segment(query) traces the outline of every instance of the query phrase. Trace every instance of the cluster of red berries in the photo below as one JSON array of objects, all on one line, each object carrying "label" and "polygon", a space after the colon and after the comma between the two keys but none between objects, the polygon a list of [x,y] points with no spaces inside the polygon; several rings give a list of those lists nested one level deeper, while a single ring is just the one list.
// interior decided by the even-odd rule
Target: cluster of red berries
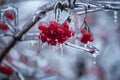
[{"label": "cluster of red berries", "polygon": [[4,31],[8,30],[8,26],[3,22],[1,22],[0,25],[0,30],[4,30]]},{"label": "cluster of red berries", "polygon": [[80,38],[81,43],[87,44],[89,42],[93,42],[94,40],[92,33],[91,33],[84,29],[80,29],[80,31],[82,34],[81,40]]},{"label": "cluster of red berries", "polygon": [[14,72],[10,67],[4,65],[0,65],[0,72],[7,75],[7,76],[11,76]]},{"label": "cluster of red berries", "polygon": [[43,43],[46,42],[50,45],[62,44],[71,37],[74,36],[74,32],[70,29],[68,23],[66,21],[62,24],[58,24],[57,22],[51,21],[48,26],[43,25],[43,24],[38,27],[39,30],[41,30],[41,33],[38,37]]}]

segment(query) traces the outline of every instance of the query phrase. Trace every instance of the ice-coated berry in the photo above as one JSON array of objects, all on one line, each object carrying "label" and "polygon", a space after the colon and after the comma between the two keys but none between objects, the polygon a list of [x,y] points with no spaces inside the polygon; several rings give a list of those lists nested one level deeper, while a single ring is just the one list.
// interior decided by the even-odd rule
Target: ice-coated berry
[{"label": "ice-coated berry", "polygon": [[0,72],[9,76],[11,76],[14,72],[10,67],[6,66],[0,65]]},{"label": "ice-coated berry", "polygon": [[14,13],[11,11],[7,11],[6,13],[5,11],[5,16],[12,21],[13,19],[14,21]]},{"label": "ice-coated berry", "polygon": [[2,23],[4,22],[0,23],[0,30],[6,30],[4,31],[8,30],[8,26],[4,23]]}]

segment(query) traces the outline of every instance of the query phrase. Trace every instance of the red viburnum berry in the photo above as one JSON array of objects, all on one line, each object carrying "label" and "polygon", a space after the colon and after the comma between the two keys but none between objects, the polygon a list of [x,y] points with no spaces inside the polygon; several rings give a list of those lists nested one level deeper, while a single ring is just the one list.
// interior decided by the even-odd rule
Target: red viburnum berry
[{"label": "red viburnum berry", "polygon": [[48,27],[49,30],[57,30],[58,24],[57,22],[53,22],[51,21]]},{"label": "red viburnum berry", "polygon": [[80,31],[82,34],[81,40],[80,38],[81,43],[87,44],[89,42],[93,42],[94,40],[94,39],[91,33],[83,29],[80,29]]},{"label": "red viburnum berry", "polygon": [[0,65],[0,72],[9,76],[11,76],[14,72],[10,67],[6,66]]},{"label": "red viburnum berry", "polygon": [[62,25],[63,29],[69,30],[69,26],[67,22],[64,22]]},{"label": "red viburnum berry", "polygon": [[50,24],[48,25],[49,26],[41,25],[37,28],[41,31],[41,33],[38,37],[43,43],[46,42],[50,45],[62,44],[68,39],[72,36],[74,36],[74,32],[70,29],[68,23],[66,22],[62,23],[64,24],[59,24],[56,22],[52,21],[48,23]]},{"label": "red viburnum berry", "polygon": [[39,39],[41,39],[43,43],[47,41],[47,36],[45,34],[41,34],[39,37]]},{"label": "red viburnum berry", "polygon": [[12,21],[14,20],[14,12],[10,11],[6,11],[8,12],[5,12],[5,16]]},{"label": "red viburnum berry", "polygon": [[42,31],[43,31],[47,29],[45,25],[41,25],[37,28]]},{"label": "red viburnum berry", "polygon": [[2,23],[4,22],[0,23],[0,30],[6,30],[4,31],[8,30],[8,26],[4,23]]}]

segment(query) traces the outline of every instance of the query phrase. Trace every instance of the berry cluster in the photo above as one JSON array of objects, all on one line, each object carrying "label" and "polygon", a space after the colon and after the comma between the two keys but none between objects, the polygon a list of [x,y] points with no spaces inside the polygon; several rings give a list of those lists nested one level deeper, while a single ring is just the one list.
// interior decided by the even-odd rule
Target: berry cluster
[{"label": "berry cluster", "polygon": [[14,72],[10,67],[6,66],[0,65],[0,72],[9,76],[11,76]]},{"label": "berry cluster", "polygon": [[12,21],[14,20],[14,13],[12,11],[8,11],[6,12],[5,13],[5,17]]},{"label": "berry cluster", "polygon": [[0,30],[4,30],[4,31],[8,30],[8,26],[3,22],[1,22],[0,25]]},{"label": "berry cluster", "polygon": [[43,24],[38,27],[39,30],[41,30],[41,33],[38,37],[43,43],[46,42],[50,45],[62,44],[71,37],[74,36],[74,32],[70,29],[68,23],[66,21],[62,24],[58,24],[57,22],[51,21],[48,26],[43,25]]},{"label": "berry cluster", "polygon": [[93,42],[94,40],[94,39],[91,33],[84,29],[80,29],[80,31],[82,34],[81,40],[80,38],[81,43],[87,44],[89,42]]}]

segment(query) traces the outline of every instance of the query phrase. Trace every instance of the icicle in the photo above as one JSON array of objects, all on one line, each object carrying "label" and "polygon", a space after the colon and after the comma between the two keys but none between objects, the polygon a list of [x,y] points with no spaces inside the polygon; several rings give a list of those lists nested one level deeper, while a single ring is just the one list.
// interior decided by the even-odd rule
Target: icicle
[{"label": "icicle", "polygon": [[114,15],[114,22],[117,22],[118,18],[118,11],[113,11]]},{"label": "icicle", "polygon": [[84,48],[87,48],[87,44],[83,44]]},{"label": "icicle", "polygon": [[93,64],[96,64],[96,60],[97,54],[95,53],[91,56],[93,56]]},{"label": "icicle", "polygon": [[3,21],[3,18],[4,12],[0,11],[0,21]]},{"label": "icicle", "polygon": [[59,45],[57,43],[55,47],[54,45],[52,50],[53,52],[57,50]]},{"label": "icicle", "polygon": [[96,58],[100,55],[100,51],[99,50],[95,48],[94,51],[93,55],[92,53],[93,59],[93,64],[96,64]]},{"label": "icicle", "polygon": [[63,45],[59,45],[60,47],[60,53],[62,57],[63,55]]}]

